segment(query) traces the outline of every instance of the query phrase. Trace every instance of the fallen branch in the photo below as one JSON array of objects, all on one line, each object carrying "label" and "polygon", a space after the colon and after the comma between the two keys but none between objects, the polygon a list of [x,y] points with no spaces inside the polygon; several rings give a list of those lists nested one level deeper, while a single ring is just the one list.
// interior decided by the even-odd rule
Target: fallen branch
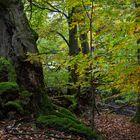
[{"label": "fallen branch", "polygon": [[[76,138],[72,138],[64,137],[59,137],[54,135],[54,136],[50,134],[47,132],[46,136],[58,139],[63,140],[67,139],[68,140],[78,140]],[[54,132],[53,134],[55,134]]]},{"label": "fallen branch", "polygon": [[132,104],[128,103],[126,104],[125,104],[119,107],[115,107],[112,105],[113,106],[109,105],[108,107],[112,108],[112,109],[111,112],[110,110],[108,114],[119,111],[128,106],[129,105],[133,104],[131,103]]}]

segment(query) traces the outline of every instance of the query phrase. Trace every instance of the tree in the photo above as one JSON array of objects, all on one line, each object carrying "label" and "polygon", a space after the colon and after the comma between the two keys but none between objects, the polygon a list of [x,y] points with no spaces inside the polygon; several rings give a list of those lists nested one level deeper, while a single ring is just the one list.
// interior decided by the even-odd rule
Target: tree
[{"label": "tree", "polygon": [[42,101],[42,97],[41,88],[43,88],[43,78],[42,67],[40,63],[41,62],[33,61],[35,62],[31,63],[28,61],[26,61],[28,52],[29,53],[38,53],[37,46],[36,48],[36,43],[37,37],[35,33],[30,27],[26,17],[24,13],[23,6],[21,0],[0,0],[0,23],[1,27],[0,34],[0,55],[6,57],[11,60],[15,67],[15,69],[17,76],[17,82],[19,86],[27,90],[32,93],[33,93],[31,101],[32,107],[31,107],[33,111],[38,110]]},{"label": "tree", "polygon": [[[38,2],[33,1],[33,6],[43,10],[47,10],[51,13],[55,13],[54,15],[54,17],[56,13],[64,17],[66,19],[62,19],[60,20],[65,20],[67,23],[68,35],[68,39],[61,33],[58,31],[53,31],[53,29],[52,28],[53,33],[55,33],[62,37],[63,39],[66,43],[69,49],[69,55],[74,58],[75,56],[79,54],[80,50],[79,39],[80,37],[81,42],[82,53],[87,54],[89,51],[89,46],[88,42],[87,31],[85,32],[83,32],[85,24],[84,26],[83,26],[79,24],[79,19],[82,19],[82,22],[85,22],[84,17],[85,19],[85,12],[81,2],[77,1],[65,1],[64,0],[63,5],[61,1],[57,1],[53,0],[55,1],[41,1],[40,3]],[[69,70],[71,78],[70,77],[69,82],[75,85],[78,81],[78,74],[76,73],[77,67],[76,63],[73,67],[74,68],[69,67]],[[70,87],[68,90],[68,92],[69,94],[78,93],[78,91],[76,88],[78,88],[78,85],[75,89],[74,87]],[[79,11],[82,7],[82,11],[83,12]],[[80,33],[78,34],[79,29],[80,29]],[[44,5],[41,4],[44,3]],[[86,23],[81,23],[84,24]]]},{"label": "tree", "polygon": [[[136,113],[133,119],[131,120],[137,123],[140,123],[140,73],[138,70],[137,74],[138,78],[138,84],[137,82],[138,86],[138,91],[137,104],[137,108]],[[139,36],[140,29],[138,28],[140,23],[140,16],[139,12],[140,8],[140,4],[137,0],[137,2],[135,2],[136,11],[135,9],[136,14],[135,18],[137,19],[135,19],[136,25],[136,29],[135,34],[138,34]],[[138,66],[139,65],[138,67],[140,67],[140,47],[139,49],[140,43],[140,39],[138,36],[137,43],[138,46],[137,55]]]}]

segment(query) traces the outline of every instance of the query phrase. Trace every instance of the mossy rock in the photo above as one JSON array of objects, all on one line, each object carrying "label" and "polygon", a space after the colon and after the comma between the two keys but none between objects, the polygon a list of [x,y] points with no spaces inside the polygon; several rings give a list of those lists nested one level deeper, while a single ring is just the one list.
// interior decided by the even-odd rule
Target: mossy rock
[{"label": "mossy rock", "polygon": [[0,104],[5,103],[8,101],[12,101],[18,98],[19,98],[19,88],[17,84],[12,82],[1,82],[0,85],[0,98],[2,99],[2,103]]},{"label": "mossy rock", "polygon": [[0,95],[6,92],[19,91],[19,87],[18,87],[17,83],[13,82],[1,82],[0,85]]},{"label": "mossy rock", "polygon": [[24,111],[25,113],[27,109],[28,111],[29,106],[28,106],[30,99],[30,98],[32,94],[27,91],[20,88],[19,87],[17,83],[13,82],[0,82],[0,106],[6,113],[10,111],[15,110],[17,113],[24,114]]},{"label": "mossy rock", "polygon": [[103,140],[103,137],[95,130],[93,130],[85,125],[85,124],[78,120],[75,115],[66,109],[62,108],[63,109],[58,110],[50,115],[41,115],[37,118],[37,122],[42,124],[47,127],[54,127],[59,129],[60,130],[68,130],[66,131],[81,135],[85,137],[90,140],[90,139]]},{"label": "mossy rock", "polygon": [[28,92],[30,91],[24,90],[20,92],[20,97],[23,98],[28,98],[32,96],[32,93]]},{"label": "mossy rock", "polygon": [[16,81],[16,75],[15,68],[10,60],[9,60],[4,57],[1,57],[0,55],[0,82],[5,82],[9,81],[14,82]]},{"label": "mossy rock", "polygon": [[17,100],[13,101],[8,101],[8,102],[4,104],[4,108],[8,111],[8,110],[12,111],[10,110],[15,110],[22,114],[24,113],[24,110],[21,104],[21,101],[20,100]]}]

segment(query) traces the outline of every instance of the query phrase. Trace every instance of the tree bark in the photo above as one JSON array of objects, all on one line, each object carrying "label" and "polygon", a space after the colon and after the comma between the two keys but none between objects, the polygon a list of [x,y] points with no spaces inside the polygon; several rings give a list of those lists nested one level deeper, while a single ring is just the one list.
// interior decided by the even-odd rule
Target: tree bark
[{"label": "tree bark", "polygon": [[29,91],[33,93],[32,99],[31,104],[32,102],[32,109],[34,110],[38,109],[41,103],[42,99],[41,88],[43,88],[44,84],[43,83],[43,76],[42,67],[40,63],[36,61],[36,62],[31,63],[28,61],[26,61],[27,57],[27,53],[37,53],[38,51],[36,45],[36,38],[33,31],[30,27],[26,17],[24,13],[23,6],[21,0],[0,0],[0,23],[1,27],[0,32],[0,55],[9,58],[13,63],[14,64],[17,76],[17,82],[20,86]]},{"label": "tree bark", "polygon": [[89,52],[89,46],[87,33],[80,33],[80,38],[82,51],[83,54],[88,54]]},{"label": "tree bark", "polygon": [[77,6],[77,11],[81,16],[79,23],[79,27],[78,25],[79,29],[80,36],[79,34],[79,36],[81,45],[82,53],[84,54],[88,54],[89,52],[89,43],[88,32],[89,30],[86,26],[87,22],[86,24],[87,14],[84,12],[86,12],[83,6],[79,6],[78,8]]},{"label": "tree bark", "polygon": [[[139,78],[138,85],[138,91],[137,104],[137,108],[136,113],[133,119],[131,120],[133,121],[140,124],[140,72],[136,73],[138,74],[138,80]],[[138,49],[137,54],[137,59],[139,67],[140,67],[140,49]],[[136,21],[134,21],[138,24],[136,25],[139,25],[140,19],[140,14],[138,13],[136,13]],[[140,4],[137,2],[135,3],[136,7],[135,5],[136,9],[140,8]],[[139,46],[140,44],[140,38],[138,38],[137,43]]]},{"label": "tree bark", "polygon": [[70,56],[74,56],[78,54],[79,52],[78,38],[77,33],[77,25],[73,25],[75,26],[73,28],[72,25],[73,27],[72,22],[69,22],[69,54]]},{"label": "tree bark", "polygon": [[76,18],[75,20],[73,16],[76,12],[76,8],[74,6],[69,13],[68,17],[67,21],[68,20],[69,35],[69,54],[70,56],[74,56],[78,54],[79,52],[78,38],[77,31],[77,24],[73,23],[76,22]]},{"label": "tree bark", "polygon": [[[140,124],[140,80],[138,82],[138,91],[137,104],[137,108],[136,113],[133,119],[131,119],[135,122]],[[140,67],[140,49],[138,49],[138,64]],[[140,38],[137,42],[140,46]],[[140,74],[138,71],[138,78],[140,79]]]},{"label": "tree bark", "polygon": [[[69,35],[69,54],[70,56],[74,56],[78,54],[79,52],[78,38],[77,31],[77,25],[74,24],[75,20],[73,17],[73,15],[76,11],[75,12],[75,7],[73,7],[71,11],[69,13],[68,19]],[[78,80],[78,75],[76,73],[77,66],[75,63],[74,69],[69,68],[71,78],[69,80],[70,84],[71,83],[77,84],[76,83]],[[68,89],[68,93],[71,94],[77,94],[78,90],[78,88],[74,88],[72,87]]]}]

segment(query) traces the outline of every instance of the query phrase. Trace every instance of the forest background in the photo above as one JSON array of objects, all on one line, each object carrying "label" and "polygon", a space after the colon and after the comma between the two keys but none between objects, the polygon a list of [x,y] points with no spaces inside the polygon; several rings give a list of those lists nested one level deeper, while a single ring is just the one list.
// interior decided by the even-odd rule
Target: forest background
[{"label": "forest background", "polygon": [[[140,11],[139,7],[140,3],[138,0],[97,0],[99,1],[85,0],[38,0],[34,1],[30,0],[23,0],[24,8],[29,24],[35,37],[38,38],[37,43],[38,51],[35,53],[30,53],[33,51],[25,51],[26,59],[23,60],[27,62],[26,67],[29,61],[31,65],[37,62],[43,66],[43,73],[44,85],[39,84],[39,88],[35,88],[35,90],[31,90],[31,92],[39,92],[41,87],[44,90],[56,106],[60,105],[69,109],[77,114],[85,112],[87,105],[91,111],[91,127],[94,128],[94,115],[96,111],[98,112],[97,107],[112,103],[121,106],[129,106],[134,107],[136,113],[132,120],[140,124],[140,99],[139,95],[140,91],[140,23],[139,15]],[[15,83],[20,76],[17,74],[15,65],[13,66],[10,61],[2,57],[0,59],[1,82],[0,86],[1,90],[1,95],[2,97],[7,85],[14,88],[17,86]],[[30,101],[26,101],[26,103],[12,99],[12,101],[4,101],[4,107],[14,106],[21,113],[26,114],[22,106],[25,103],[28,107]],[[23,95],[24,99],[30,100],[31,95],[24,91]],[[30,88],[23,81],[22,89],[26,89],[30,92]],[[48,100],[44,96],[43,99],[48,105]],[[35,99],[33,103],[41,104]],[[98,101],[97,97],[101,97],[100,101]],[[35,104],[32,108],[38,108]],[[26,47],[31,45],[26,43]],[[45,110],[48,106],[44,105]],[[42,120],[43,117],[41,116],[39,120]]]}]

